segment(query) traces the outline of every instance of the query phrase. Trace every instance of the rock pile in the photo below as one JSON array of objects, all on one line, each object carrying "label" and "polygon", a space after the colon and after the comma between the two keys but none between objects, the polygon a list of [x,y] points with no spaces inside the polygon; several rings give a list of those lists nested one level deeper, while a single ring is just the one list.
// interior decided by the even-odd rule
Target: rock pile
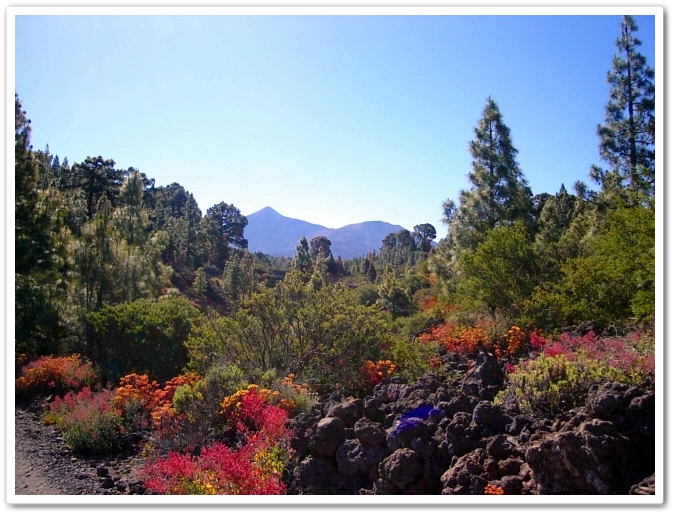
[{"label": "rock pile", "polygon": [[523,415],[490,402],[504,381],[502,368],[491,354],[480,353],[474,366],[470,368],[455,354],[443,356],[447,371],[456,371],[455,375],[426,375],[412,385],[391,381],[377,385],[372,394],[362,399],[341,397],[335,394],[321,399],[310,414],[303,414],[292,420],[294,459],[284,472],[289,494],[416,494],[481,495],[489,484],[509,495],[550,494],[654,494],[655,448],[655,394],[616,383],[600,384],[589,391],[586,405],[550,418]]}]

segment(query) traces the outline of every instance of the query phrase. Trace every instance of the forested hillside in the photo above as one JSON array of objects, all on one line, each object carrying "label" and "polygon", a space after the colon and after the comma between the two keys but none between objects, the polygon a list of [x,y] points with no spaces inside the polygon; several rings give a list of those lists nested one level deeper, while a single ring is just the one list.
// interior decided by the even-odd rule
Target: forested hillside
[{"label": "forested hillside", "polygon": [[[245,232],[248,220],[229,198],[202,211],[193,195],[181,184],[159,185],[139,169],[118,169],[112,157],[93,156],[72,164],[53,149],[35,150],[30,144],[30,108],[15,97],[15,346],[18,397],[40,392],[60,394],[77,387],[107,387],[123,417],[110,426],[126,429],[97,448],[79,433],[73,444],[92,454],[139,444],[138,436],[162,428],[153,438],[154,452],[181,451],[213,436],[227,424],[221,441],[237,452],[237,432],[267,429],[255,438],[266,442],[264,472],[280,472],[286,451],[271,444],[283,434],[278,422],[310,408],[318,396],[334,393],[363,397],[381,380],[415,381],[425,373],[442,371],[439,347],[474,360],[479,352],[489,352],[515,380],[505,390],[529,410],[558,409],[546,386],[539,393],[525,393],[522,386],[552,365],[543,360],[556,356],[590,370],[607,360],[593,350],[597,337],[618,339],[623,351],[612,373],[602,372],[593,380],[616,379],[645,386],[650,382],[643,369],[654,359],[655,279],[655,77],[641,53],[633,19],[624,17],[609,78],[609,98],[597,130],[600,165],[579,172],[580,180],[571,191],[533,193],[518,161],[517,146],[495,98],[477,107],[478,120],[469,147],[468,187],[439,207],[448,230],[433,247],[438,229],[428,222],[387,235],[378,250],[350,259],[334,255],[327,234],[299,239],[293,260],[249,252]],[[67,382],[28,376],[50,354],[70,376]],[[576,346],[563,350],[561,336],[582,325],[589,332],[583,359]],[[51,421],[70,429],[64,406],[54,406]],[[211,493],[205,478],[192,485],[196,493]],[[92,370],[79,382],[74,364],[84,364]],[[142,416],[144,395],[152,417]],[[279,492],[272,482],[258,492]],[[554,351],[541,355],[546,340]],[[562,395],[561,408],[574,401]],[[235,462],[254,459],[237,455]],[[174,433],[180,426],[184,439]]]}]

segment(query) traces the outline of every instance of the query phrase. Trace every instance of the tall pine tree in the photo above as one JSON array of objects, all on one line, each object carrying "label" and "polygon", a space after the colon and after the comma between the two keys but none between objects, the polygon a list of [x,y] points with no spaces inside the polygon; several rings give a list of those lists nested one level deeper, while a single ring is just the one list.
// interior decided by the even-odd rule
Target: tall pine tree
[{"label": "tall pine tree", "polygon": [[64,260],[64,244],[62,232],[64,207],[59,192],[39,188],[40,177],[39,172],[40,163],[30,145],[31,126],[19,98],[15,93],[15,301],[15,349],[16,353],[45,354],[56,352],[57,340],[64,334],[57,301],[60,293],[58,286],[63,279],[59,270]]},{"label": "tall pine tree", "polygon": [[510,224],[517,221],[529,222],[532,194],[516,160],[517,150],[512,143],[510,130],[503,121],[501,113],[495,101],[489,97],[480,120],[474,130],[475,137],[470,144],[470,152],[473,158],[472,169],[468,176],[472,185],[471,189],[461,191],[458,206],[451,200],[444,204],[445,220],[449,225],[449,235],[454,246],[461,250],[473,250],[481,242],[488,231],[502,224]]},{"label": "tall pine tree", "polygon": [[607,194],[628,193],[630,198],[637,200],[643,200],[654,197],[655,181],[655,99],[654,70],[648,66],[646,58],[638,50],[641,44],[634,34],[637,30],[637,25],[630,15],[623,17],[620,36],[616,41],[617,52],[613,59],[612,68],[607,75],[607,81],[610,85],[609,101],[606,106],[605,124],[598,126],[597,132],[600,139],[600,157],[610,165],[611,170],[605,171],[598,167],[592,167],[591,177],[602,185]]}]

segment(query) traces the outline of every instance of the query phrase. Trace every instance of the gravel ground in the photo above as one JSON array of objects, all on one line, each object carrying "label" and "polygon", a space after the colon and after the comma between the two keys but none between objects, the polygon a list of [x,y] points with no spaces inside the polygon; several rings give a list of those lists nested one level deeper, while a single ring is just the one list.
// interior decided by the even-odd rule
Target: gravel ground
[{"label": "gravel ground", "polygon": [[141,461],[133,456],[123,456],[100,458],[83,458],[74,456],[55,427],[44,425],[41,421],[41,410],[38,404],[27,406],[17,406],[15,410],[15,495],[119,495],[142,494],[143,490],[136,477],[136,470],[141,466]]}]

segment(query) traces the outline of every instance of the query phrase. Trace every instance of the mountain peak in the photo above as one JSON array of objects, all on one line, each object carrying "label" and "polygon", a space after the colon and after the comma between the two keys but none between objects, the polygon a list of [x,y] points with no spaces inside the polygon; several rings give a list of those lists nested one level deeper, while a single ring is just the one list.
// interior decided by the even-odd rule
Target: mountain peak
[{"label": "mountain peak", "polygon": [[248,216],[257,215],[280,215],[277,211],[272,208],[272,207],[267,206],[252,214]]},{"label": "mountain peak", "polygon": [[261,252],[274,256],[283,256],[290,257],[294,256],[298,243],[303,236],[309,240],[317,236],[324,236],[330,239],[332,243],[331,250],[335,257],[349,258],[366,255],[370,250],[376,250],[380,248],[384,237],[404,228],[380,221],[371,221],[353,224],[337,229],[332,229],[297,219],[290,218],[280,214],[271,207],[266,207],[248,216],[248,224],[244,232],[249,244],[249,250],[253,252]]}]

